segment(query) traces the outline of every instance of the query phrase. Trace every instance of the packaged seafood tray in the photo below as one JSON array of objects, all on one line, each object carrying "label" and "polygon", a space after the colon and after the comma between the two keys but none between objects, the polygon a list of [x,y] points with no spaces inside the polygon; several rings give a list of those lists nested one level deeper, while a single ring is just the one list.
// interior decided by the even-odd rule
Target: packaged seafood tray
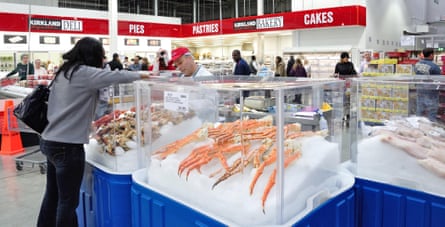
[{"label": "packaged seafood tray", "polygon": [[[138,124],[144,129],[142,149],[146,151],[147,164],[146,183],[150,188],[195,209],[204,211],[224,223],[246,226],[259,225],[280,225],[296,221],[325,201],[352,187],[354,180],[353,174],[346,174],[339,169],[342,143],[342,125],[344,81],[333,80],[327,81],[253,81],[243,81],[224,78],[200,83],[184,82],[180,80],[170,83],[141,81],[136,83],[137,100]],[[307,108],[302,109],[320,114],[320,127],[304,129],[295,114],[300,109],[288,109],[287,106],[294,103],[297,96],[299,104]],[[171,120],[166,124],[155,116],[159,112],[163,116],[169,116],[165,111],[186,120],[178,124]],[[330,99],[329,119],[324,119],[323,108],[326,99]],[[255,97],[255,103],[249,107],[249,97]],[[265,108],[264,104],[269,105],[274,108]]]},{"label": "packaged seafood tray", "polygon": [[142,138],[137,134],[143,132],[136,130],[136,117],[134,87],[133,83],[114,85],[100,90],[100,97],[96,108],[95,119],[92,123],[92,132],[89,143],[85,145],[86,155],[86,159],[90,162],[105,169],[116,172],[130,172],[145,166],[143,155],[145,154],[138,152],[139,143],[138,138]]},{"label": "packaged seafood tray", "polygon": [[[361,178],[421,191],[445,197],[445,122],[439,117],[440,103],[439,94],[445,90],[445,79],[439,76],[417,76],[382,77],[377,79],[354,78],[351,98],[356,100],[351,101],[351,133],[352,161],[356,166],[357,176]],[[386,105],[378,105],[385,101]],[[374,102],[374,107],[369,105]],[[372,98],[373,102],[368,102]]]}]

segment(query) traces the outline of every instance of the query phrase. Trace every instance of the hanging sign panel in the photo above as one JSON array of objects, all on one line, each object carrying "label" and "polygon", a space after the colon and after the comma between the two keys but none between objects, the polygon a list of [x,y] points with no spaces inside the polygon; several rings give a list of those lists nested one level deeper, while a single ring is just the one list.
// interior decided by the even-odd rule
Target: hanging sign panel
[{"label": "hanging sign panel", "polygon": [[60,38],[57,36],[40,36],[39,38],[40,44],[50,44],[54,45],[56,44],[60,44]]},{"label": "hanging sign panel", "polygon": [[23,35],[4,35],[4,43],[7,44],[26,44],[27,42],[27,37]]}]

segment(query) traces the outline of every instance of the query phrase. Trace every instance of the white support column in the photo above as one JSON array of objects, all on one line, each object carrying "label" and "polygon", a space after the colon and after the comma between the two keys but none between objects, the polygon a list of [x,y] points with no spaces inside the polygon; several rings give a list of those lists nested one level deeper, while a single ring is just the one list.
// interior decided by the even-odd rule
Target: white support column
[{"label": "white support column", "polygon": [[257,47],[255,55],[258,62],[263,62],[263,64],[265,60],[264,51],[264,34],[258,33],[257,42]]},{"label": "white support column", "polygon": [[264,0],[257,0],[257,14],[258,16],[263,15],[264,15]]},{"label": "white support column", "polygon": [[192,5],[193,9],[193,13],[192,15],[193,19],[193,23],[196,23],[197,22],[197,18],[199,18],[199,15],[196,14],[198,13],[197,6],[198,8],[197,4],[197,0],[193,0],[193,4],[192,2],[193,6]]},{"label": "white support column", "polygon": [[238,1],[239,0],[235,0],[235,7],[234,5],[235,9],[235,18],[238,18],[239,16]]},{"label": "white support column", "polygon": [[297,31],[293,31],[292,34],[292,48],[295,48],[300,47],[300,31],[296,30]]},{"label": "white support column", "polygon": [[154,16],[158,16],[158,6],[159,8],[158,0],[154,0]]},{"label": "white support column", "polygon": [[117,38],[118,36],[118,4],[117,0],[110,0],[109,3],[108,11],[109,25],[108,23],[109,28],[110,54],[116,53],[118,50],[117,44],[118,44]]},{"label": "white support column", "polygon": [[291,0],[291,11],[297,11],[304,10],[304,2],[306,1],[302,0]]}]

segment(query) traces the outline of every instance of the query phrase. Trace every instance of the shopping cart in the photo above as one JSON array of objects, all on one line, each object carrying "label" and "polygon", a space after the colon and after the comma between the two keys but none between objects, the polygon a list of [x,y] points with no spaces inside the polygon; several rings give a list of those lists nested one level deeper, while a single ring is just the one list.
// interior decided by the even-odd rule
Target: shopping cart
[{"label": "shopping cart", "polygon": [[[46,161],[46,157],[40,152],[39,146],[34,145],[34,146],[25,147],[25,154],[15,157],[16,166],[16,170],[21,171],[26,166],[33,168],[38,166],[41,174],[45,174],[47,169]],[[27,126],[21,121],[13,116],[13,112],[12,108],[8,108],[3,111],[3,118],[7,119],[0,119],[0,128],[4,129],[3,128],[3,124],[7,124],[6,128],[6,132],[14,133],[18,132],[22,135],[26,135],[26,134],[35,136],[36,137],[40,136],[33,130]],[[19,100],[14,101],[18,102]]]},{"label": "shopping cart", "polygon": [[[23,167],[29,167],[33,168],[37,166],[39,167],[40,171],[41,174],[45,174],[47,169],[46,158],[46,156],[40,151],[40,147],[38,145],[36,146],[25,147],[25,154],[16,157],[15,159],[16,165],[16,169],[19,171],[23,170]],[[39,136],[35,131],[31,129],[27,126],[21,121],[17,119],[18,125],[18,129],[21,133],[25,133],[34,134],[38,136]]]},{"label": "shopping cart", "polygon": [[37,166],[39,167],[40,171],[41,174],[45,174],[47,169],[46,161],[46,157],[41,153],[39,146],[32,146],[34,147],[29,147],[25,149],[25,154],[23,155],[17,156],[15,159],[16,165],[16,169],[19,171],[24,170],[22,169],[26,166],[31,166],[29,167],[34,168]]}]

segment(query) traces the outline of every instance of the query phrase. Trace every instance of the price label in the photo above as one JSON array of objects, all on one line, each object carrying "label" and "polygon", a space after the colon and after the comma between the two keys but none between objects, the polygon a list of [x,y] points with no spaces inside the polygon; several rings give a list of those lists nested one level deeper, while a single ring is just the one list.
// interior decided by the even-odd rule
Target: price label
[{"label": "price label", "polygon": [[173,92],[165,92],[164,95],[164,108],[165,108],[172,111],[181,112],[186,112],[190,111],[188,109],[189,97],[187,93]]}]

